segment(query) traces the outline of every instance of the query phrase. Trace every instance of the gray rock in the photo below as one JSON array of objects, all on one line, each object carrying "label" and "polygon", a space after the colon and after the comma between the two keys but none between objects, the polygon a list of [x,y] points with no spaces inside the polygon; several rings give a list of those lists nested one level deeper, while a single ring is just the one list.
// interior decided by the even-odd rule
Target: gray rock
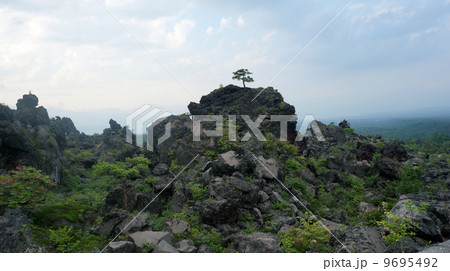
[{"label": "gray rock", "polygon": [[182,234],[189,230],[191,228],[188,222],[185,221],[178,218],[174,218],[174,219],[165,222],[164,226],[164,230],[167,231],[174,233],[172,234],[176,234],[180,233]]},{"label": "gray rock", "polygon": [[237,154],[233,151],[229,151],[225,153],[223,153],[218,155],[218,163],[219,171],[223,173],[224,174],[230,175],[237,170],[239,163],[239,159],[238,161]]},{"label": "gray rock", "polygon": [[263,191],[259,191],[258,194],[260,203],[261,202],[262,203],[267,201],[271,198]]},{"label": "gray rock", "polygon": [[148,244],[156,246],[159,242],[163,240],[170,244],[171,244],[173,240],[173,236],[171,233],[167,232],[143,231],[145,232],[138,232],[132,233],[129,235],[133,240],[137,247],[142,248],[146,244]]},{"label": "gray rock", "polygon": [[116,228],[116,235],[120,232],[126,234],[139,231],[146,226],[146,221],[148,217],[148,215],[144,213],[137,216],[134,220],[134,217],[128,217],[119,224]]},{"label": "gray rock", "polygon": [[400,163],[391,159],[386,157],[383,157],[379,159],[378,158],[375,164],[375,171],[383,177],[392,180],[396,179],[398,171],[399,171],[400,167]]},{"label": "gray rock", "polygon": [[108,248],[107,251],[113,253],[131,253],[135,252],[135,249],[136,247],[134,243],[129,241],[116,241],[118,242],[114,242],[110,243]]},{"label": "gray rock", "polygon": [[387,247],[385,252],[392,253],[416,253],[421,251],[423,249],[419,245],[415,243],[413,239],[409,236],[407,236],[393,243]]},{"label": "gray rock", "polygon": [[266,179],[271,180],[275,179],[279,177],[279,166],[276,160],[274,159],[267,159],[267,160],[262,156],[258,156],[257,158],[260,162],[259,164],[258,160],[256,166],[254,173],[258,178],[262,178]]},{"label": "gray rock", "polygon": [[202,244],[199,248],[197,252],[200,253],[214,253],[214,250],[209,246],[205,244]]},{"label": "gray rock", "polygon": [[181,240],[175,244],[176,249],[180,252],[183,253],[194,253],[198,250],[197,249],[193,244],[193,241],[191,240]]},{"label": "gray rock", "polygon": [[409,210],[406,204],[408,202],[415,202],[409,199],[403,199],[398,201],[391,211],[393,214],[406,216],[407,217],[411,217],[416,224],[412,229],[416,234],[417,237],[420,237],[426,240],[438,241],[443,241],[443,237],[439,228],[437,224],[437,220],[434,214],[427,211],[420,213],[416,210],[412,210],[412,212]]},{"label": "gray rock", "polygon": [[378,228],[370,227],[359,226],[355,227],[347,227],[344,231],[345,237],[339,239],[343,244],[347,246],[348,249],[353,250],[357,253],[380,253],[385,251],[385,245],[384,241],[381,236],[380,232]]},{"label": "gray rock", "polygon": [[199,211],[201,219],[204,223],[215,226],[215,225],[222,224],[232,223],[237,221],[238,217],[237,206],[237,201],[222,199],[224,200],[208,200],[201,202],[197,202],[195,206],[198,211]]},{"label": "gray rock", "polygon": [[97,235],[104,236],[108,236],[112,235],[115,231],[114,230],[119,223],[125,219],[127,215],[125,211],[114,210],[103,217],[103,222],[99,225],[95,226],[90,232]]},{"label": "gray rock", "polygon": [[153,174],[156,176],[162,176],[167,174],[169,170],[169,168],[166,164],[160,163],[161,164],[157,164],[153,170]]},{"label": "gray rock", "polygon": [[153,251],[153,253],[180,253],[174,247],[164,240],[161,240],[156,246]]},{"label": "gray rock", "polygon": [[45,252],[42,248],[33,241],[32,236],[31,230],[27,226],[33,223],[27,217],[20,209],[9,209],[7,208],[3,216],[0,216],[0,253],[10,252],[12,253],[35,252]]},{"label": "gray rock", "polygon": [[225,239],[225,243],[232,243],[233,248],[239,252],[244,253],[281,253],[282,251],[278,244],[278,240],[275,235],[270,233],[265,233],[257,232],[249,235],[241,233],[232,235]]},{"label": "gray rock", "polygon": [[423,250],[422,249],[421,253],[450,253],[450,240],[445,241],[447,242],[438,243],[427,247]]}]

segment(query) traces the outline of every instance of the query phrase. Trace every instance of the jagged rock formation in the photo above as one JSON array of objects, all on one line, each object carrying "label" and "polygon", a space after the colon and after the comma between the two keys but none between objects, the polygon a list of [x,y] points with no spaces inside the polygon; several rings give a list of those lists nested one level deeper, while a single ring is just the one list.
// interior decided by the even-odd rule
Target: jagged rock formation
[{"label": "jagged rock formation", "polygon": [[17,103],[17,110],[10,110],[7,106],[1,105],[0,114],[0,132],[1,130],[0,147],[1,160],[0,167],[8,169],[12,169],[18,166],[27,165],[36,167],[49,175],[51,179],[59,183],[62,178],[62,166],[61,162],[62,158],[61,148],[56,139],[51,133],[50,128],[50,120],[46,109],[42,106],[38,107],[38,97],[32,94],[25,94],[22,99],[19,99]]},{"label": "jagged rock formation", "polygon": [[[108,240],[120,233],[120,237],[107,248],[108,252],[202,253],[221,252],[282,252],[287,250],[285,240],[298,246],[296,251],[318,252],[346,252],[345,248],[357,252],[397,252],[442,251],[450,237],[450,182],[448,164],[408,150],[401,141],[387,142],[380,137],[356,135],[346,120],[336,125],[317,124],[326,140],[321,142],[314,137],[305,137],[300,141],[292,141],[296,137],[295,122],[288,124],[288,142],[278,140],[281,124],[264,119],[260,126],[263,135],[276,135],[265,142],[260,142],[253,136],[247,141],[240,141],[249,129],[240,115],[249,115],[253,121],[259,115],[288,115],[296,113],[294,107],[284,102],[281,94],[269,87],[252,104],[248,103],[261,89],[242,88],[230,85],[202,97],[200,103],[191,103],[188,107],[192,115],[219,114],[226,118],[237,114],[238,140],[230,142],[226,134],[220,137],[205,137],[203,130],[214,129],[212,124],[204,123],[201,140],[193,142],[192,116],[185,114],[164,118],[154,129],[154,142],[164,134],[166,125],[170,123],[171,136],[151,152],[125,142],[126,130],[112,119],[101,135],[88,136],[78,131],[70,119],[58,117],[49,121],[46,109],[38,106],[37,96],[27,94],[19,100],[16,111],[0,105],[0,168],[8,170],[18,165],[29,164],[41,168],[49,175],[62,166],[68,178],[76,181],[75,187],[87,195],[97,185],[107,187],[94,196],[96,204],[83,202],[79,216],[71,220],[65,215],[46,226],[57,228],[68,225]],[[92,177],[92,167],[100,162],[125,162],[126,158],[138,156],[150,159],[150,165],[145,174],[128,178],[124,186],[117,180]],[[411,217],[414,222],[408,230],[414,233],[388,245],[382,236],[389,233],[377,223],[385,218],[385,210],[394,215]],[[17,225],[33,223],[22,212],[8,210],[0,220],[10,229],[18,229]],[[301,246],[304,240],[295,235],[299,230],[318,235],[306,246]],[[311,220],[311,210],[337,238],[319,230],[322,226]],[[145,207],[144,212],[136,218],[129,213],[141,211]],[[17,241],[13,241],[0,247],[14,247]],[[427,242],[432,242],[436,246],[425,248]],[[126,188],[126,207],[124,203],[124,187]],[[183,167],[192,161],[191,165],[182,172]],[[61,187],[71,187],[63,181]],[[41,164],[39,159],[44,159],[46,163]],[[60,198],[71,195],[72,191]]]}]

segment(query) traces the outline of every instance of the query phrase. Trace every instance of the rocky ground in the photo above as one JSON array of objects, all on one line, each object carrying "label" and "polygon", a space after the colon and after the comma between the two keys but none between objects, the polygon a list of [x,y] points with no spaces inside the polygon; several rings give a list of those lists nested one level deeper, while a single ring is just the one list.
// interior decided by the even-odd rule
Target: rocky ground
[{"label": "rocky ground", "polygon": [[[18,101],[16,111],[0,104],[0,167],[5,174],[19,166],[34,166],[58,184],[44,201],[32,208],[19,205],[16,210],[4,205],[0,219],[0,252],[77,252],[91,252],[103,250],[110,252],[327,252],[449,252],[450,224],[449,202],[450,198],[449,155],[447,149],[432,153],[421,153],[400,141],[386,141],[379,136],[358,136],[345,120],[338,125],[317,123],[326,141],[319,141],[315,136],[296,141],[295,121],[287,125],[287,141],[279,141],[279,122],[270,122],[268,115],[295,115],[295,108],[287,103],[278,91],[268,87],[252,105],[247,101],[262,89],[246,89],[230,85],[216,90],[189,106],[190,113],[166,118],[155,130],[155,140],[164,133],[165,123],[171,123],[171,137],[152,152],[125,143],[125,129],[111,119],[110,126],[100,135],[88,136],[78,132],[69,118],[49,119],[46,109],[38,106],[38,98],[30,93]],[[225,121],[223,137],[209,138],[203,134],[200,141],[193,142],[191,115],[206,115],[219,114],[227,119],[236,114],[237,141],[229,141],[227,135],[230,126]],[[254,121],[258,115],[267,115],[259,127],[268,140],[260,143],[253,135],[248,141],[240,141],[249,130],[240,115],[249,115]],[[108,174],[99,169],[106,166],[131,168],[130,158],[142,157],[146,166],[133,175]],[[213,124],[204,123],[203,129],[213,129]]]}]

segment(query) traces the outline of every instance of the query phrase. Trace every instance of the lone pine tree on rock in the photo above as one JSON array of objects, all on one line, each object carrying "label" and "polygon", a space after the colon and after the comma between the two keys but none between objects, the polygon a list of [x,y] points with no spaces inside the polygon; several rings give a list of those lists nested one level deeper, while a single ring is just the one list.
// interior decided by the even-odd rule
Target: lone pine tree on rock
[{"label": "lone pine tree on rock", "polygon": [[233,76],[232,79],[237,80],[242,80],[244,88],[246,87],[245,84],[245,82],[253,82],[254,80],[253,78],[248,75],[253,74],[246,69],[240,69],[235,72],[233,72]]}]

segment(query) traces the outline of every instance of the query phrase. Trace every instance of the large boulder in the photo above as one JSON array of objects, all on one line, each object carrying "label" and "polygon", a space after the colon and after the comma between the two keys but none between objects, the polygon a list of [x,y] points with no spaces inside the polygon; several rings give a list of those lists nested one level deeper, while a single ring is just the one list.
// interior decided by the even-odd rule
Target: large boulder
[{"label": "large boulder", "polygon": [[189,230],[191,228],[188,222],[180,219],[179,218],[175,218],[171,220],[165,222],[164,226],[164,230],[170,232],[171,232],[174,234],[183,234]]},{"label": "large boulder", "polygon": [[199,211],[201,220],[205,223],[211,225],[215,226],[221,224],[233,223],[238,220],[238,200],[229,200],[223,199],[221,200],[208,200],[201,202],[196,202],[195,208]]},{"label": "large boulder", "polygon": [[401,162],[405,161],[408,159],[408,155],[406,149],[402,146],[400,142],[396,141],[394,141],[387,144],[383,147],[382,152],[383,156],[387,157],[391,159],[395,159]]},{"label": "large boulder", "polygon": [[156,245],[153,251],[153,253],[179,253],[178,249],[177,251],[171,244],[170,245],[167,241],[163,240]]},{"label": "large boulder", "polygon": [[423,248],[416,243],[414,241],[410,236],[406,236],[401,239],[391,244],[386,248],[385,252],[390,253],[415,253],[420,252]]},{"label": "large boulder", "polygon": [[106,251],[112,253],[131,253],[135,252],[136,247],[134,243],[129,241],[118,241],[114,242],[111,242],[108,247]]},{"label": "large boulder", "polygon": [[247,234],[240,233],[238,234],[234,234],[225,239],[225,243],[232,244],[232,248],[239,252],[244,253],[279,253],[283,252],[279,246],[277,237],[274,234],[268,233],[255,232],[257,233]]},{"label": "large boulder", "polygon": [[187,240],[182,240],[176,243],[175,246],[178,251],[182,253],[194,253],[198,250],[197,249],[194,245],[193,241],[191,240],[189,240],[185,239]]},{"label": "large boulder", "polygon": [[12,253],[35,252],[44,252],[42,248],[33,241],[31,231],[28,226],[32,223],[30,219],[19,209],[6,209],[4,214],[0,218],[0,253],[10,252]]},{"label": "large boulder", "polygon": [[267,159],[267,161],[264,157],[260,156],[256,158],[259,160],[253,173],[259,178],[263,178],[269,180],[273,180],[279,178],[279,166],[278,162],[274,159]]},{"label": "large boulder", "polygon": [[173,235],[171,233],[167,232],[145,231],[141,232],[138,232],[132,233],[129,235],[137,247],[142,248],[147,244],[155,246],[159,243],[164,240],[165,241],[169,244],[172,244],[173,239]]},{"label": "large boulder", "polygon": [[[349,227],[343,230],[344,236],[342,236],[339,234],[336,235],[339,239],[348,249],[353,250],[357,253],[380,253],[385,251],[385,245],[384,241],[381,236],[379,228],[360,226],[355,227]],[[332,241],[335,242],[335,240]]]},{"label": "large boulder", "polygon": [[[192,115],[209,115],[207,114],[221,115],[227,118],[231,115],[236,115],[236,122],[237,126],[238,140],[249,131],[248,126],[241,116],[248,115],[254,122],[258,116],[262,115],[266,116],[259,127],[260,131],[264,134],[270,133],[274,134],[277,139],[280,135],[280,123],[276,121],[270,121],[270,115],[295,115],[295,108],[291,105],[285,102],[281,94],[276,90],[271,87],[265,89],[259,88],[243,88],[231,85],[215,90],[206,96],[202,96],[199,103],[192,102],[187,106]],[[287,139],[292,142],[296,136],[296,121],[287,122]],[[252,103],[248,102],[254,99]],[[255,100],[254,98],[259,94]]]},{"label": "large boulder", "polygon": [[146,221],[148,217],[148,215],[144,213],[136,217],[130,216],[123,220],[116,228],[116,235],[120,232],[126,234],[139,231],[143,229],[146,225]]},{"label": "large boulder", "polygon": [[[410,217],[415,224],[412,229],[416,234],[416,236],[424,239],[433,241],[438,242],[443,241],[443,237],[440,229],[437,224],[437,218],[433,213],[428,211],[420,212],[413,206],[419,206],[419,203],[407,198],[399,200],[396,204],[391,210],[392,214]],[[412,202],[413,204],[412,208],[407,205]]]},{"label": "large boulder", "polygon": [[450,253],[450,240],[447,240],[447,241],[440,243],[435,244],[431,246],[426,247],[425,249],[420,252],[423,253]]}]

